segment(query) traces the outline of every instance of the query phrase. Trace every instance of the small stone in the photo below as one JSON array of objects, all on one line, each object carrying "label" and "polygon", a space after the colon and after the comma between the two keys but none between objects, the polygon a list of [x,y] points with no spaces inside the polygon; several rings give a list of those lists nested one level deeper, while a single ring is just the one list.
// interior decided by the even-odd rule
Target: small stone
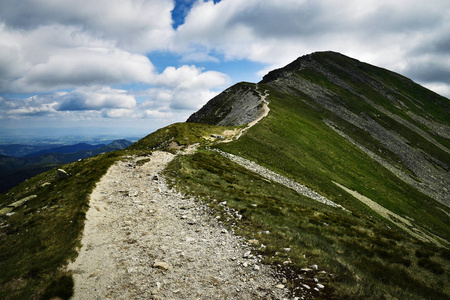
[{"label": "small stone", "polygon": [[319,289],[317,287],[313,289],[316,291],[319,292]]},{"label": "small stone", "polygon": [[291,248],[284,248],[282,249],[286,252],[290,252],[291,250]]},{"label": "small stone", "polygon": [[315,264],[309,267],[312,268],[314,270],[318,270],[318,265]]},{"label": "small stone", "polygon": [[287,284],[287,279],[286,278],[282,278],[282,282],[283,284]]},{"label": "small stone", "polygon": [[316,284],[317,283],[320,281],[316,278],[313,278],[313,280]]},{"label": "small stone", "polygon": [[309,272],[313,270],[309,268],[308,268],[303,268],[299,271],[304,272]]},{"label": "small stone", "polygon": [[256,271],[259,271],[260,269],[261,268],[257,265],[254,265],[254,268],[252,268]]},{"label": "small stone", "polygon": [[250,256],[251,252],[252,251],[248,251],[243,254],[243,258],[248,258]]},{"label": "small stone", "polygon": [[276,288],[280,289],[284,289],[285,287],[286,286],[282,284],[278,284],[277,286],[276,284]]},{"label": "small stone", "polygon": [[223,229],[222,228],[221,233],[226,234],[229,232],[225,229]]},{"label": "small stone", "polygon": [[245,267],[248,267],[248,263],[246,262],[245,262],[241,264]]},{"label": "small stone", "polygon": [[309,290],[310,289],[312,288],[308,285],[304,284],[302,284],[303,287]]},{"label": "small stone", "polygon": [[56,171],[55,178],[58,180],[70,177],[70,176],[66,171],[62,169],[59,169]]},{"label": "small stone", "polygon": [[252,239],[247,242],[250,244],[256,246],[259,244],[259,241],[255,239]]},{"label": "small stone", "polygon": [[158,268],[163,270],[167,270],[170,269],[170,265],[168,263],[160,261],[155,261],[154,265],[153,263],[153,268]]},{"label": "small stone", "polygon": [[321,284],[317,284],[317,288],[322,289],[325,287],[325,286]]}]

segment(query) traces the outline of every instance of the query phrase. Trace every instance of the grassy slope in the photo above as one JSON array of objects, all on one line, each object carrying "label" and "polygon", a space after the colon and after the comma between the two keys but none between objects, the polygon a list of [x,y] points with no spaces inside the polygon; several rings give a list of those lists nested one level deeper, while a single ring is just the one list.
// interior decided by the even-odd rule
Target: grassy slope
[{"label": "grassy slope", "polygon": [[[80,245],[81,232],[84,226],[85,214],[88,208],[88,198],[96,183],[107,170],[110,165],[121,156],[121,152],[113,152],[63,166],[63,168],[73,176],[58,181],[54,178],[55,170],[48,171],[32,178],[21,184],[4,194],[0,195],[0,203],[2,207],[30,195],[38,195],[24,205],[14,210],[15,214],[9,217],[0,216],[1,227],[0,232],[0,299],[47,299],[57,296],[67,300],[72,294],[73,282],[71,275],[62,267],[77,256],[77,249]],[[42,186],[47,181],[50,185]]]},{"label": "grassy slope", "polygon": [[[296,97],[279,93],[267,86],[259,87],[269,89],[271,112],[261,123],[251,129],[237,142],[219,145],[220,149],[245,157],[306,185],[351,210],[352,215],[314,203],[276,184],[270,184],[215,154],[202,152],[190,157],[180,157],[174,161],[167,174],[172,175],[176,184],[186,192],[200,195],[218,209],[217,202],[228,201],[230,206],[242,212],[245,221],[238,223],[242,233],[250,238],[259,230],[270,230],[272,234],[264,237],[258,236],[268,248],[264,252],[269,262],[280,262],[284,257],[272,257],[276,251],[288,246],[294,249],[290,255],[294,268],[300,268],[313,263],[318,263],[337,276],[332,281],[335,288],[334,296],[338,298],[364,298],[381,299],[393,296],[403,299],[444,298],[450,295],[448,278],[449,252],[417,241],[405,234],[393,224],[387,221],[332,183],[336,181],[368,197],[397,214],[413,218],[415,224],[449,240],[450,229],[446,221],[448,217],[438,208],[448,209],[405,184],[346,140],[335,133],[322,122],[323,112],[316,111]],[[250,204],[259,204],[256,208]],[[440,285],[440,290],[433,288]]]}]

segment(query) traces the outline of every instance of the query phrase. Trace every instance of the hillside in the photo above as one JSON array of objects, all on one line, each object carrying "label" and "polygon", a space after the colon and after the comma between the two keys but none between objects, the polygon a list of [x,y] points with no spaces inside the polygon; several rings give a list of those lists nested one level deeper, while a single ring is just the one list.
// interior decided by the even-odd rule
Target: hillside
[{"label": "hillside", "polygon": [[[21,182],[38,174],[64,164],[75,161],[79,159],[83,159],[107,152],[124,149],[132,144],[131,142],[121,139],[112,142],[106,145],[91,145],[84,143],[59,147],[55,147],[27,154],[22,157],[4,156],[0,155],[0,193],[4,192]],[[24,145],[20,147],[14,147],[22,150],[27,149]]]},{"label": "hillside", "polygon": [[[100,155],[64,166],[70,177],[57,179],[53,171],[40,174],[0,196],[0,209],[9,212],[0,216],[0,269],[0,299],[71,297],[74,287],[73,277],[83,277],[83,271],[63,267],[80,252],[80,259],[90,259],[89,254],[102,249],[106,260],[120,254],[118,265],[131,266],[122,270],[93,270],[84,277],[99,280],[96,289],[112,295],[146,295],[150,297],[175,298],[185,295],[215,295],[214,290],[244,297],[237,285],[251,283],[261,275],[263,265],[272,266],[280,283],[271,288],[284,291],[293,297],[328,299],[448,299],[450,295],[449,272],[450,261],[449,195],[450,101],[393,72],[366,64],[337,53],[321,52],[301,57],[286,67],[270,72],[258,84],[241,83],[231,87],[213,99],[184,123],[177,123],[156,131],[122,151]],[[232,281],[200,269],[216,252],[210,253],[211,247],[195,248],[196,258],[180,249],[183,241],[167,239],[176,233],[156,235],[156,226],[174,232],[173,223],[182,229],[225,237],[231,232],[243,238],[257,262],[248,260],[248,252],[241,258],[230,256],[231,267],[241,272]],[[117,213],[115,226],[97,226],[104,231],[121,226],[107,244],[117,250],[111,257],[101,241],[98,246],[80,240],[90,196],[97,182],[95,204],[88,210],[95,216]],[[144,267],[161,255],[178,259],[169,270],[156,270]],[[124,284],[141,273],[151,282],[168,282],[156,286],[156,292],[141,291],[139,282]],[[195,274],[210,276],[188,284],[176,275],[196,262]],[[157,150],[173,153],[164,170],[156,158],[163,155]],[[123,274],[124,281],[112,285],[104,279],[116,272]],[[227,252],[227,240],[219,240],[217,252]],[[160,204],[160,197],[173,197],[180,201]],[[94,228],[91,222],[102,220],[89,217],[85,228]],[[151,168],[161,168],[156,177]],[[204,215],[214,218],[211,226]],[[163,178],[167,186],[159,184],[159,178]],[[133,256],[144,251],[146,256]],[[271,294],[270,289],[258,292]],[[87,262],[76,260],[80,266]]]}]

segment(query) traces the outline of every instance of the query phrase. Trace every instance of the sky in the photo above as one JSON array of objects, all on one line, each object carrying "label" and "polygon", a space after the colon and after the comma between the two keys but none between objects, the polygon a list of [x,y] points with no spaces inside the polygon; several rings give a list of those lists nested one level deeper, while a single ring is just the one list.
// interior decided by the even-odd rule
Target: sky
[{"label": "sky", "polygon": [[450,1],[443,0],[213,0],[0,0],[0,138],[11,133],[20,134],[46,135],[55,132],[72,134],[76,131],[114,133],[121,135],[145,135],[171,123],[184,121],[210,99],[228,87],[240,81],[258,82],[270,70],[284,66],[298,57],[314,52],[331,50],[402,74],[450,99]]}]

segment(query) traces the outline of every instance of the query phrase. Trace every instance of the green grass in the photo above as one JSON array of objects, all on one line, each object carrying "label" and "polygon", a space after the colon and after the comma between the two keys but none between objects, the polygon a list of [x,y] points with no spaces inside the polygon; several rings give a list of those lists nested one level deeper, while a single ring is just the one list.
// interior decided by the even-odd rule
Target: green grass
[{"label": "green grass", "polygon": [[[73,291],[73,281],[70,273],[63,267],[71,260],[76,258],[82,231],[84,226],[85,214],[88,208],[88,198],[96,183],[107,170],[112,163],[121,157],[123,152],[113,152],[69,164],[61,167],[72,175],[67,179],[56,180],[54,176],[56,169],[41,174],[30,179],[4,194],[0,195],[1,207],[30,195],[37,195],[37,197],[29,201],[23,206],[15,209],[12,217],[0,216],[0,299],[49,299],[55,297],[63,299],[69,299]],[[43,186],[44,182],[51,184]]]},{"label": "green grass", "polygon": [[[217,214],[222,215],[221,219],[238,233],[249,239],[255,239],[268,247],[259,250],[267,263],[278,265],[289,259],[293,262],[290,267],[296,270],[316,263],[333,276],[324,276],[321,281],[334,287],[320,296],[342,299],[383,299],[391,296],[401,299],[421,299],[426,298],[443,299],[450,294],[447,277],[438,274],[441,267],[447,275],[449,271],[447,259],[439,255],[432,256],[433,263],[422,262],[423,258],[417,257],[416,252],[425,251],[436,253],[443,251],[431,245],[420,243],[398,229],[390,229],[383,219],[369,216],[370,212],[355,205],[352,213],[329,207],[302,196],[281,185],[270,182],[213,152],[202,151],[190,156],[179,156],[170,163],[164,174],[172,179],[171,184],[185,193],[199,197],[211,207]],[[242,215],[242,219],[231,218],[220,203],[227,200],[227,207],[235,209]],[[433,289],[438,285],[444,287],[444,291]],[[271,234],[257,234],[268,230]],[[283,248],[292,248],[287,254]]]},{"label": "green grass", "polygon": [[193,123],[176,123],[158,130],[135,143],[128,148],[130,150],[156,150],[154,149],[164,150],[175,153],[179,148],[183,148],[193,144],[198,143],[205,145],[213,144],[214,143],[205,138],[210,136],[212,134],[221,135],[225,130],[237,128],[238,127],[227,127]]},{"label": "green grass", "polygon": [[[248,158],[272,170],[304,184],[335,202],[345,206],[350,210],[363,211],[362,205],[332,183],[335,181],[370,198],[386,208],[400,215],[405,215],[414,219],[416,224],[439,235],[448,240],[450,239],[450,229],[446,221],[447,217],[438,207],[448,212],[447,208],[407,185],[356,147],[337,134],[322,122],[323,113],[315,110],[296,97],[279,93],[269,87],[263,87],[269,89],[271,111],[267,117],[251,129],[235,143],[218,145],[222,150]],[[370,215],[371,211],[366,211],[364,215]]]}]

